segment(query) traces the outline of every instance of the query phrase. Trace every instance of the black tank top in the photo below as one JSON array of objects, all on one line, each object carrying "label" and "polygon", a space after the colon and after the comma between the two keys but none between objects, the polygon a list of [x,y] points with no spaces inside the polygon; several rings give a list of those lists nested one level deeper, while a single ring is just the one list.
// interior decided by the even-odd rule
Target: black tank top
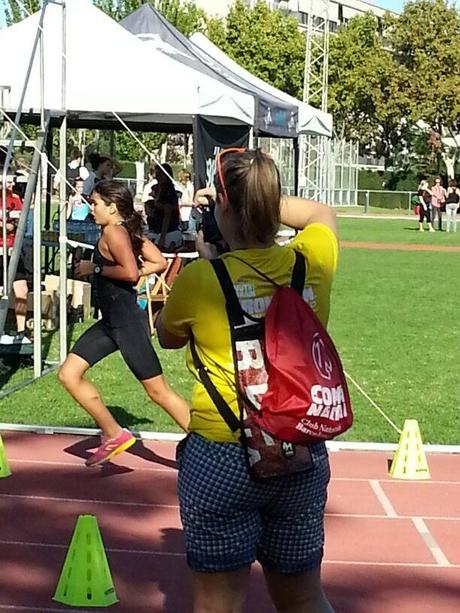
[{"label": "black tank top", "polygon": [[447,204],[458,204],[460,199],[460,197],[456,190],[454,191],[450,191],[447,196],[446,203]]},{"label": "black tank top", "polygon": [[[142,312],[137,304],[137,293],[133,285],[129,282],[112,279],[99,274],[93,276],[93,292],[95,305],[101,312],[104,321],[114,327],[126,326],[132,318]],[[94,249],[93,261],[96,265],[103,266],[113,266],[113,262],[106,259],[99,251],[99,241]]]}]

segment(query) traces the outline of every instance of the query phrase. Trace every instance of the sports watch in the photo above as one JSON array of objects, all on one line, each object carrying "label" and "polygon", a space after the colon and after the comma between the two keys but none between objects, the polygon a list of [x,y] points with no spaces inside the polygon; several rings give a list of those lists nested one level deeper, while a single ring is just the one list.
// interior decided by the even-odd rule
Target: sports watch
[{"label": "sports watch", "polygon": [[103,267],[97,264],[94,267],[93,273],[96,275],[98,275],[102,274],[102,271]]}]

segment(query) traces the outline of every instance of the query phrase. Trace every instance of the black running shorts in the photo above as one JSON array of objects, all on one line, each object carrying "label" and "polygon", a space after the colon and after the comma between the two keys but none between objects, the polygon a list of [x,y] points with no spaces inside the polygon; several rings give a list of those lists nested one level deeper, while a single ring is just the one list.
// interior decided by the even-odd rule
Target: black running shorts
[{"label": "black running shorts", "polygon": [[134,311],[132,317],[123,326],[113,327],[100,320],[82,335],[71,350],[72,353],[82,358],[92,366],[115,351],[119,350],[125,362],[138,380],[143,381],[162,374],[162,369],[157,355],[152,345],[147,315],[144,311]]}]

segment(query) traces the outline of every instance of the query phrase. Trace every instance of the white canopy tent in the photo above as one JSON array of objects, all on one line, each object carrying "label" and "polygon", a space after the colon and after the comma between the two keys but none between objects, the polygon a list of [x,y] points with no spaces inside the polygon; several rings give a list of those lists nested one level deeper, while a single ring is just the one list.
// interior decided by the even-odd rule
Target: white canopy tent
[{"label": "white canopy tent", "polygon": [[[158,50],[146,48],[139,40],[87,0],[66,0],[67,23],[66,42],[66,104],[70,125],[112,127],[116,124],[113,113],[115,112],[134,128],[184,131],[184,127],[191,127],[195,116],[200,115],[215,123],[252,125],[254,117],[254,98],[187,67]],[[33,43],[39,22],[39,12],[19,23],[0,31],[0,85],[8,87],[4,94],[4,110],[14,113],[18,106]],[[59,5],[50,4],[47,8],[43,29],[45,75],[44,108],[57,113],[61,111],[62,67],[62,13]],[[39,57],[34,63],[23,107],[25,115],[39,115],[41,106]],[[21,53],[12,55],[12,50],[17,48],[19,41],[21,45]]]},{"label": "white canopy tent", "polygon": [[318,136],[332,137],[332,127],[333,123],[331,115],[298,100],[255,76],[233,60],[201,33],[195,33],[189,39],[201,53],[205,55],[209,62],[217,62],[232,73],[271,95],[275,96],[298,107],[299,111],[299,126],[298,130],[299,134],[308,134]]}]

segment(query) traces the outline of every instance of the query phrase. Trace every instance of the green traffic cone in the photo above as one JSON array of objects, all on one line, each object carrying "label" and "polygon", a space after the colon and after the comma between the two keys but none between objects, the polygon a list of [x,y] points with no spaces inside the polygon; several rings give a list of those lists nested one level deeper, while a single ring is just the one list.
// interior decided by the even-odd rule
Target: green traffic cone
[{"label": "green traffic cone", "polygon": [[61,573],[54,597],[56,601],[70,606],[87,607],[106,607],[118,602],[101,535],[98,526],[96,517],[91,515],[80,515],[78,519]]},{"label": "green traffic cone", "polygon": [[8,477],[12,474],[9,465],[6,454],[6,452],[1,435],[0,436],[0,478],[4,478]]}]

